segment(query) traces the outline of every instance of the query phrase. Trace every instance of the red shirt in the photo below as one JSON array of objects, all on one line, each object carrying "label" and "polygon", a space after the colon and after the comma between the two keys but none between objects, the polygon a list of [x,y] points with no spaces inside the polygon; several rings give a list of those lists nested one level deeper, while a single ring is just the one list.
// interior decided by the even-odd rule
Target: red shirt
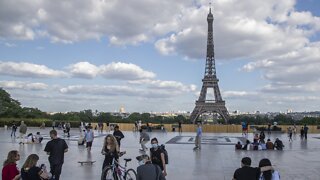
[{"label": "red shirt", "polygon": [[13,163],[9,164],[3,167],[2,172],[2,180],[12,180],[15,176],[19,174],[19,171],[17,167],[16,168],[16,163]]}]

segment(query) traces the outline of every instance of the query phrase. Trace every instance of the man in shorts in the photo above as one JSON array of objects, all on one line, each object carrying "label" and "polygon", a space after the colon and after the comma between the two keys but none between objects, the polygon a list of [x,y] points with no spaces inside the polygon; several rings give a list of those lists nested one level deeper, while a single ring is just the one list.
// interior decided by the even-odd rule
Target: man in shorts
[{"label": "man in shorts", "polygon": [[85,139],[86,143],[86,147],[89,153],[91,150],[92,145],[94,138],[94,133],[91,126],[90,126],[86,128]]}]

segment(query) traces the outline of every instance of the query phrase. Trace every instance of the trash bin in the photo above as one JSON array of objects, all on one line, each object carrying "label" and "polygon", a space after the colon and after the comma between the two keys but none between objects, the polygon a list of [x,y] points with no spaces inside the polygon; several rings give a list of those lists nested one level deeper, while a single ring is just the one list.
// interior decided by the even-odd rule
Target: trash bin
[{"label": "trash bin", "polygon": [[175,132],[175,127],[172,127],[172,132]]}]

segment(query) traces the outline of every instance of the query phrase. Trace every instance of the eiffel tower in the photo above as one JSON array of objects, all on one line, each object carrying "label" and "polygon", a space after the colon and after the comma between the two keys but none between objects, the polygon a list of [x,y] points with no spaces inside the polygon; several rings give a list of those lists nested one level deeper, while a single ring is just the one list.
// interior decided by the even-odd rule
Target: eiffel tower
[{"label": "eiffel tower", "polygon": [[[216,74],[215,61],[214,51],[213,28],[213,16],[211,12],[211,8],[210,7],[209,13],[207,17],[208,26],[207,49],[206,62],[204,78],[202,80],[203,84],[201,90],[199,99],[195,103],[196,105],[194,109],[191,114],[190,118],[191,122],[196,123],[199,116],[204,113],[215,113],[219,114],[224,120],[226,124],[229,118],[229,114],[225,105],[225,101],[223,101],[220,92],[218,84],[219,79],[218,81]],[[214,96],[215,100],[207,100],[207,92],[208,88],[213,88]]]}]

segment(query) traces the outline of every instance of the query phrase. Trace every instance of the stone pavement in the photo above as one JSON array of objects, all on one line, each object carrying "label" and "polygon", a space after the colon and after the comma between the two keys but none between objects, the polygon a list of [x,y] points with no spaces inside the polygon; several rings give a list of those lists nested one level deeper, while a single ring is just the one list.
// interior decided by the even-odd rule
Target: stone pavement
[{"label": "stone pavement", "polygon": [[[182,133],[180,136],[178,132],[162,133],[164,132],[151,132],[150,137],[157,137],[161,144],[166,143],[166,148],[169,154],[169,164],[167,168],[168,173],[167,180],[231,180],[234,172],[240,166],[240,162],[243,157],[247,156],[251,157],[253,166],[258,166],[259,161],[263,158],[269,158],[274,166],[280,173],[282,180],[315,180],[320,179],[320,161],[319,157],[320,147],[320,134],[310,134],[307,141],[301,141],[298,135],[294,137],[294,141],[290,144],[286,134],[273,134],[269,137],[273,142],[277,136],[284,142],[285,147],[284,151],[235,151],[233,144],[242,139],[241,134],[221,133],[204,133],[204,142],[200,151],[193,151],[193,141],[195,133]],[[65,138],[69,146],[69,150],[66,154],[61,177],[62,180],[76,179],[80,180],[85,179],[99,180],[104,156],[100,154],[105,133],[103,135],[96,133],[97,136],[94,141],[91,153],[87,152],[84,146],[77,146],[77,138],[79,135],[78,129],[72,129],[70,139]],[[23,165],[24,161],[29,154],[34,153],[38,154],[40,157],[38,164],[45,163],[49,168],[48,157],[43,150],[49,138],[46,138],[42,144],[30,144],[18,145],[19,139],[10,138],[10,130],[5,130],[1,127],[0,132],[1,137],[0,144],[0,161],[3,162],[6,157],[8,152],[15,149],[20,151],[21,159],[18,163],[19,169]],[[134,157],[140,155],[138,142],[139,138],[139,133],[131,132],[124,132],[125,137],[121,142],[121,150],[128,153],[121,158],[130,158],[134,159],[127,165],[135,170],[138,164]],[[35,133],[39,131],[47,137],[51,128],[42,129],[34,128],[29,128],[27,133]],[[81,165],[77,162],[82,160],[93,160],[97,162],[92,165]],[[248,137],[251,141],[253,137],[251,133]],[[63,136],[63,132],[60,130],[58,135]]]}]

